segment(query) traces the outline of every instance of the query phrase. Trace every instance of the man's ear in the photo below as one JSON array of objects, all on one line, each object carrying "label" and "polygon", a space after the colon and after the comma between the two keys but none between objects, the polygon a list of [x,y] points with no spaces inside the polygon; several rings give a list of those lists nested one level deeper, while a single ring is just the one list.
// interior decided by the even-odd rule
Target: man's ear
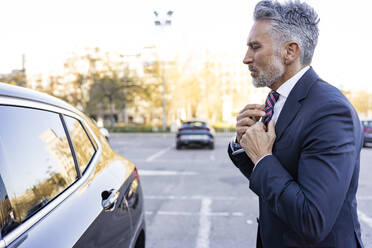
[{"label": "man's ear", "polygon": [[299,57],[300,53],[300,48],[298,43],[293,41],[286,43],[285,47],[284,58],[284,63],[287,64],[287,65],[292,63]]}]

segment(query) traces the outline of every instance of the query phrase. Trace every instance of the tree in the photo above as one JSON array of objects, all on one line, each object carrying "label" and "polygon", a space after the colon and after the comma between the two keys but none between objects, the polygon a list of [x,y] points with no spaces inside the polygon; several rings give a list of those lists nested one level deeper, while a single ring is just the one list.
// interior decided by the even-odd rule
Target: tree
[{"label": "tree", "polygon": [[367,117],[369,116],[370,106],[370,102],[369,100],[372,96],[368,91],[362,91],[358,90],[360,91],[342,91],[343,93],[349,100],[357,111],[360,116],[363,117]]},{"label": "tree", "polygon": [[89,92],[89,100],[86,109],[91,115],[99,115],[104,113],[109,110],[111,122],[111,126],[116,122],[115,115],[116,110],[121,109],[123,110],[124,114],[128,104],[132,102],[136,94],[143,91],[140,81],[137,77],[129,77],[127,67],[124,71],[123,75],[119,75],[122,73],[111,65],[107,64],[104,70],[97,72],[93,75],[93,83]]},{"label": "tree", "polygon": [[110,115],[111,125],[115,123],[115,117],[118,112],[122,111],[124,119],[126,119],[126,108],[139,96],[144,96],[147,94],[142,82],[138,77],[136,73],[129,69],[129,65],[123,62],[122,56],[120,54],[104,52],[97,48],[88,50],[84,55],[73,54],[67,59],[64,65],[64,74],[61,80],[53,80],[58,82],[52,85],[58,85],[58,89],[63,89],[53,93],[73,105],[85,110],[89,114],[96,117],[106,115]]},{"label": "tree", "polygon": [[[145,117],[145,119],[150,120],[153,124],[154,120],[159,123],[162,118],[162,107],[164,85],[163,84],[163,76],[166,80],[166,84],[169,86],[168,74],[169,71],[165,68],[166,63],[161,63],[158,58],[157,54],[154,51],[153,54],[152,61],[148,61],[144,63],[143,89],[144,89],[141,99],[145,101],[144,108],[144,112],[142,113]],[[169,87],[165,87],[165,95],[167,120],[169,120],[168,115],[170,111],[169,101],[168,97],[172,94],[169,94]]]},{"label": "tree", "polygon": [[23,87],[26,86],[26,81],[25,70],[13,70],[12,73],[3,75],[0,75],[0,82],[2,82],[14,85],[23,86]]}]

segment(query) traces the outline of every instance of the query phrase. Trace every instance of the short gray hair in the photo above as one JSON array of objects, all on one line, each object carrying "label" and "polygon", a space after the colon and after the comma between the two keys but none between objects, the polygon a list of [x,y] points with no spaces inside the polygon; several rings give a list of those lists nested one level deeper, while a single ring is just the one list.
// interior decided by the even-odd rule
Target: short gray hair
[{"label": "short gray hair", "polygon": [[265,20],[271,20],[271,24],[274,37],[277,41],[282,43],[290,41],[296,41],[300,47],[300,61],[302,65],[308,65],[311,63],[315,47],[317,46],[319,32],[318,27],[319,19],[317,14],[313,8],[304,2],[302,4],[299,0],[289,1],[285,3],[280,3],[276,1],[268,0],[263,0],[256,4],[254,12],[254,21]]}]

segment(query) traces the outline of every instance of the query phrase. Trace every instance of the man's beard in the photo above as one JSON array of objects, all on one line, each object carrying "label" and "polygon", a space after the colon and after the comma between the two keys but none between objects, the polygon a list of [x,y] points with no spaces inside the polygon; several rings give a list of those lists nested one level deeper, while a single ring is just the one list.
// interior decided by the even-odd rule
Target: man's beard
[{"label": "man's beard", "polygon": [[273,85],[279,78],[283,76],[284,72],[284,66],[281,61],[279,56],[275,55],[271,56],[271,61],[269,61],[267,67],[262,70],[258,68],[253,67],[252,69],[257,72],[258,76],[255,78],[253,78],[253,85],[256,87],[269,87]]}]

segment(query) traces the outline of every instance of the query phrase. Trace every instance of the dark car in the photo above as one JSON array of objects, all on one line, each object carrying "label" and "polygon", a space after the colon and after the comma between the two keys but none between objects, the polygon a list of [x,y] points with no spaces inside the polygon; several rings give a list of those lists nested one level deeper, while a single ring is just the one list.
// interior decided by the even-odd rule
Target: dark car
[{"label": "dark car", "polygon": [[178,130],[176,138],[176,149],[180,149],[184,146],[196,145],[199,146],[205,146],[210,149],[214,149],[214,129],[207,124],[206,122],[198,120],[194,120],[190,121],[182,122],[182,126]]},{"label": "dark car", "polygon": [[41,248],[46,247],[61,248],[72,247],[79,248],[83,247],[96,248],[130,247],[141,248],[145,247],[145,221],[142,190],[136,167],[126,159],[113,151],[106,139],[91,119],[75,108],[56,98],[27,89],[0,83],[0,117],[1,121],[0,138],[0,248],[7,247],[36,247]]},{"label": "dark car", "polygon": [[364,137],[364,141],[363,146],[366,147],[367,145],[367,143],[372,143],[372,120],[362,120],[361,122],[363,130]]}]

